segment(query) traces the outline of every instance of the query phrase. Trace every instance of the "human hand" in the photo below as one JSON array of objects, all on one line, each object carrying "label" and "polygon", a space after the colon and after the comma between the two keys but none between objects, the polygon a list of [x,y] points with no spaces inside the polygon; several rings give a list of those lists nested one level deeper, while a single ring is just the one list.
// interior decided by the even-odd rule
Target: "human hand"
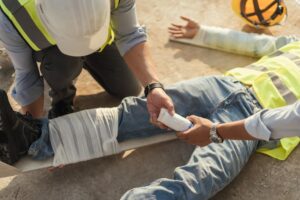
[{"label": "human hand", "polygon": [[175,24],[172,23],[170,27],[168,28],[170,33],[171,37],[178,38],[192,38],[196,35],[200,28],[199,24],[193,20],[189,18],[182,16],[181,15],[181,19],[182,19],[187,22],[185,25]]},{"label": "human hand", "polygon": [[154,88],[156,89],[151,90],[147,97],[147,106],[150,116],[150,122],[155,125],[163,129],[167,129],[167,127],[158,121],[157,121],[161,108],[166,108],[171,116],[175,114],[174,107],[173,103],[171,99],[165,92],[162,88]]},{"label": "human hand", "polygon": [[188,116],[187,119],[191,121],[194,125],[193,127],[184,132],[178,132],[177,135],[178,138],[190,144],[201,146],[205,146],[211,143],[210,138],[210,134],[209,134],[211,127],[213,123],[210,120],[192,115],[193,116]]}]

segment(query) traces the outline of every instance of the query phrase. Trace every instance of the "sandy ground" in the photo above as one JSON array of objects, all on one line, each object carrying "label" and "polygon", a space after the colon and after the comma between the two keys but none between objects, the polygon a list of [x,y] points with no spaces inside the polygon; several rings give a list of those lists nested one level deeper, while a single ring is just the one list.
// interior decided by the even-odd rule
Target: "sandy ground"
[{"label": "sandy ground", "polygon": [[[194,147],[178,141],[173,141],[126,152],[119,155],[104,158],[69,166],[51,173],[46,170],[42,170],[21,174],[17,176],[0,179],[0,199],[21,199],[25,200],[48,199],[68,199],[72,200],[87,199],[115,200],[131,188],[147,184],[160,177],[172,177],[172,173],[175,167],[186,164]],[[170,84],[182,80],[205,75],[220,74],[229,69],[237,66],[241,66],[251,63],[254,59],[235,55],[168,42],[167,26],[171,22],[178,21],[179,14],[192,17],[203,24],[227,27],[239,30],[246,30],[241,21],[232,14],[228,1],[220,0],[211,1],[207,0],[198,1],[192,0],[181,1],[177,0],[160,1],[156,0],[149,1],[145,0],[138,0],[137,5],[140,22],[147,26],[150,37],[150,44],[154,59],[157,65],[157,70],[163,83]],[[264,199],[281,200],[285,199],[294,200],[300,199],[300,151],[298,147],[289,158],[283,162],[258,154],[253,155],[239,176],[228,186],[212,199],[216,200],[241,200]],[[87,73],[83,71],[77,83],[78,93],[76,100],[76,106],[78,110],[86,108],[117,105],[119,100],[111,97],[98,86]],[[300,33],[300,19],[299,15],[300,7],[292,0],[288,0],[289,16],[286,26],[276,27],[265,32],[274,35],[293,34]],[[2,70],[0,77],[1,87],[7,88],[12,84],[10,70]]]}]

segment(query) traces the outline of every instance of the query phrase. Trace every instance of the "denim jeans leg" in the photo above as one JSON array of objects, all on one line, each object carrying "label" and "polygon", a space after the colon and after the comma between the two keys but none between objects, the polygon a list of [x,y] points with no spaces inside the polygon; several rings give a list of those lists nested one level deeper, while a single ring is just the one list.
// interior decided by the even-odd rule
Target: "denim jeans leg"
[{"label": "denim jeans leg", "polygon": [[35,160],[44,160],[53,156],[54,154],[54,152],[52,148],[49,136],[49,123],[48,119],[41,119],[40,121],[41,131],[41,135],[39,139],[32,143],[28,151],[28,155],[29,155]]},{"label": "denim jeans leg", "polygon": [[[128,199],[132,200],[143,199],[162,199],[166,200],[171,199],[182,199],[190,200],[209,199],[233,180],[247,162],[250,156],[255,150],[257,146],[257,141],[238,141],[228,140],[221,144],[211,144],[202,148],[196,147],[190,159],[186,165],[176,168],[172,179],[163,178],[155,181],[149,185],[144,187],[135,188],[127,192],[121,199]],[[209,109],[208,116],[212,121],[225,122],[233,121],[245,118],[257,111],[260,107],[253,96],[248,92],[246,88],[240,87],[237,82],[236,88],[227,86],[231,86],[230,82],[224,82],[218,87],[212,88],[215,90],[208,95],[216,93],[210,98],[222,100],[212,108],[208,104]],[[231,93],[224,92],[223,100],[218,90],[226,91],[225,86],[231,88]]]},{"label": "denim jeans leg", "polygon": [[[233,92],[245,87],[231,77],[219,76],[218,77],[212,76],[210,77],[201,77],[190,80],[177,83],[171,86],[166,89],[167,94],[171,97],[174,103],[176,112],[182,116],[195,115],[204,117],[208,117],[217,104]],[[157,134],[165,134],[166,130],[160,129],[152,125],[149,121],[149,114],[147,110],[146,100],[145,98],[129,97],[124,99],[119,107],[119,126],[118,141],[121,142],[129,139],[153,136]]]}]

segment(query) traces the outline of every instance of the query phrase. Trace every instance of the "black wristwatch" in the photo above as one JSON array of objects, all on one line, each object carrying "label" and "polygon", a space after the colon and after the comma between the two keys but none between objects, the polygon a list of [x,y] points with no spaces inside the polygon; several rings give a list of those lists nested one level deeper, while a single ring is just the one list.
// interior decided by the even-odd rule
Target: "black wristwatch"
[{"label": "black wristwatch", "polygon": [[158,82],[154,82],[156,83],[151,83],[146,86],[144,90],[144,94],[146,98],[150,92],[154,89],[156,88],[160,88],[164,90],[164,88],[163,84],[162,84]]}]

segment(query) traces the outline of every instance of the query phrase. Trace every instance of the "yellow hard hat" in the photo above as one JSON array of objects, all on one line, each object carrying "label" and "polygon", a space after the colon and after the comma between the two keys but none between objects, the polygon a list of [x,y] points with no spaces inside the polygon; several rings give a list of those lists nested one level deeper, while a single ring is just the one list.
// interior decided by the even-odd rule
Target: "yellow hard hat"
[{"label": "yellow hard hat", "polygon": [[235,13],[243,19],[248,24],[257,28],[262,28],[271,26],[278,25],[284,21],[286,19],[287,15],[287,8],[283,0],[232,0],[232,8]]}]

